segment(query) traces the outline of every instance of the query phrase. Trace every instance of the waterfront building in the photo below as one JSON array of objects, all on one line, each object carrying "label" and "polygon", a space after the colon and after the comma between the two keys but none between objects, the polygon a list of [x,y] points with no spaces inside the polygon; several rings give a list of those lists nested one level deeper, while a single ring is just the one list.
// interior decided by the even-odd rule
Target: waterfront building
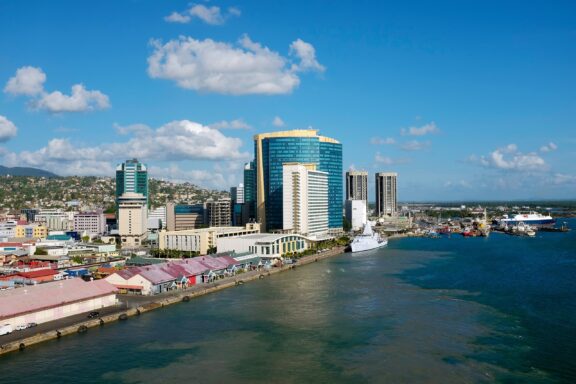
[{"label": "waterfront building", "polygon": [[86,212],[79,212],[74,215],[73,226],[73,230],[79,233],[86,233],[90,235],[100,236],[106,232],[106,220],[103,211],[99,210],[100,211]]},{"label": "waterfront building", "polygon": [[248,252],[253,255],[263,258],[279,258],[288,254],[301,253],[311,248],[313,240],[304,236],[296,234],[277,234],[262,233],[233,237],[222,237],[217,239],[217,245],[219,252],[223,252],[234,251],[238,253],[244,253]]},{"label": "waterfront building", "polygon": [[118,288],[121,293],[133,293],[145,295],[152,295],[180,288],[184,288],[203,283],[208,282],[220,275],[227,275],[226,271],[231,271],[239,262],[229,256],[205,256],[144,266],[127,268],[116,272],[105,278],[106,281]]},{"label": "waterfront building", "polygon": [[283,167],[283,231],[285,232],[301,234],[306,236],[321,235],[327,234],[328,230],[328,173],[317,171],[315,164],[285,163]]},{"label": "waterfront building", "polygon": [[29,286],[23,288],[0,291],[0,323],[18,325],[33,322],[40,324],[111,306],[117,304],[116,293],[116,288],[105,280],[86,282],[81,279],[76,278],[67,280]]},{"label": "waterfront building", "polygon": [[168,203],[166,207],[166,225],[164,227],[169,231],[176,231],[188,229],[194,229],[199,228],[205,224],[205,209],[203,204],[180,204]]},{"label": "waterfront building", "polygon": [[137,193],[128,192],[118,197],[118,230],[122,247],[139,247],[147,237],[147,201],[144,195]]},{"label": "waterfront building", "polygon": [[345,215],[347,220],[351,225],[351,229],[355,231],[361,230],[367,222],[367,215],[366,200],[346,200],[345,205]]},{"label": "waterfront building", "polygon": [[398,213],[397,202],[397,173],[391,172],[382,172],[380,173],[376,173],[376,214],[378,217],[386,215],[389,216],[394,216]]},{"label": "waterfront building", "polygon": [[282,230],[283,224],[283,163],[311,163],[317,165],[317,170],[328,174],[328,225],[329,231],[341,231],[342,227],[342,144],[334,139],[318,135],[317,130],[294,130],[260,134],[254,135],[257,196],[257,219],[262,225],[264,231]]},{"label": "waterfront building", "polygon": [[255,234],[260,232],[260,225],[256,223],[249,223],[242,227],[215,227],[191,230],[173,231],[163,231],[159,232],[159,250],[172,250],[196,252],[202,255],[207,254],[210,249],[216,248],[217,244],[217,239],[227,237],[231,237],[240,236],[248,234]]},{"label": "waterfront building", "polygon": [[206,201],[206,212],[207,224],[211,227],[226,227],[230,226],[232,222],[231,209],[231,198],[222,198],[218,200],[210,199]]},{"label": "waterfront building", "polygon": [[347,171],[346,174],[346,195],[345,200],[364,200],[367,204],[368,198],[368,172],[364,171]]},{"label": "waterfront building", "polygon": [[132,159],[130,160],[126,160],[124,163],[117,165],[116,172],[116,200],[118,206],[118,198],[125,193],[135,193],[142,194],[146,199],[146,205],[148,205],[148,175],[147,166],[136,159]]}]

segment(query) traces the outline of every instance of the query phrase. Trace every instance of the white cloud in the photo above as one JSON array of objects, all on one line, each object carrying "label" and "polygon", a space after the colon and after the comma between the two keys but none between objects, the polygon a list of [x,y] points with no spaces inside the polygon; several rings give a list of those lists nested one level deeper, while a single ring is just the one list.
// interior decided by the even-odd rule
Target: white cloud
[{"label": "white cloud", "polygon": [[377,152],[375,156],[375,162],[378,163],[387,165],[404,164],[409,163],[410,159],[405,158],[399,159],[393,159],[389,157],[384,156],[379,152]]},{"label": "white cloud", "polygon": [[499,169],[499,170],[522,171],[543,171],[549,168],[545,160],[536,153],[521,153],[516,144],[510,144],[506,146],[495,150],[488,155],[478,157],[474,155],[469,157],[469,161],[480,164],[485,167]]},{"label": "white cloud", "polygon": [[417,136],[422,136],[428,134],[432,134],[439,133],[440,131],[434,122],[432,122],[419,127],[411,127],[407,129],[402,127],[401,131],[401,135],[406,136],[404,135]]},{"label": "white cloud", "polygon": [[0,142],[6,142],[17,135],[17,128],[13,122],[9,120],[5,117],[1,115],[0,116]]},{"label": "white cloud", "polygon": [[57,91],[48,94],[44,94],[41,98],[33,103],[36,108],[43,109],[53,113],[66,112],[79,112],[100,109],[105,109],[110,107],[109,99],[108,96],[99,91],[89,91],[85,89],[84,85],[80,84],[72,85],[72,92],[70,96]]},{"label": "white cloud", "polygon": [[540,150],[541,152],[545,153],[553,151],[555,151],[558,147],[555,143],[551,142],[541,147]]},{"label": "white cloud", "polygon": [[432,144],[428,141],[424,142],[416,141],[418,140],[414,140],[401,144],[400,148],[405,151],[416,151],[424,149],[429,147]]},{"label": "white cloud", "polygon": [[163,19],[166,21],[176,23],[189,23],[193,18],[197,18],[210,25],[222,25],[230,17],[235,16],[237,17],[241,15],[241,11],[237,8],[231,6],[226,13],[223,13],[219,6],[212,6],[208,7],[201,4],[194,4],[188,9],[182,13],[174,12]]},{"label": "white cloud", "polygon": [[201,169],[185,170],[181,169],[177,164],[170,164],[165,167],[153,166],[149,166],[149,173],[151,177],[153,177],[164,180],[179,183],[187,182],[204,187],[227,190],[230,185],[238,184],[230,181],[230,176],[223,173],[212,170],[199,170]]},{"label": "white cloud", "polygon": [[21,95],[34,96],[43,92],[43,85],[46,80],[46,74],[41,70],[43,69],[29,66],[18,68],[15,76],[9,79],[4,89],[4,92],[16,95]]},{"label": "white cloud", "polygon": [[188,120],[181,120],[168,123],[156,129],[146,130],[142,124],[125,127],[115,126],[130,137],[127,141],[102,144],[93,147],[72,143],[68,138],[58,138],[50,140],[46,146],[36,151],[25,151],[18,153],[9,153],[5,155],[5,162],[10,166],[38,166],[61,175],[114,175],[114,164],[118,161],[135,157],[145,161],[169,161],[206,160],[219,161],[226,160],[242,162],[250,158],[248,153],[241,152],[242,141],[237,138],[227,137],[217,130]]},{"label": "white cloud", "polygon": [[152,128],[145,124],[133,124],[125,126],[122,126],[116,123],[112,124],[119,135],[127,135],[131,134],[138,135],[148,135],[152,134],[153,130]]},{"label": "white cloud", "polygon": [[190,16],[186,14],[182,14],[177,12],[174,12],[168,16],[167,16],[163,19],[168,22],[177,23],[186,23],[190,22],[191,18]]},{"label": "white cloud", "polygon": [[276,127],[281,127],[285,126],[285,122],[278,116],[275,116],[272,122],[272,124]]},{"label": "white cloud", "polygon": [[307,71],[311,70],[313,71],[324,72],[326,68],[317,61],[316,56],[315,48],[309,43],[305,42],[300,39],[298,39],[291,43],[290,48],[290,54],[295,56],[300,59],[300,64],[294,64],[294,70]]},{"label": "white cloud", "polygon": [[576,175],[572,175],[559,173],[555,173],[552,178],[552,182],[556,185],[576,184]]},{"label": "white cloud", "polygon": [[373,137],[370,139],[370,143],[374,145],[391,145],[396,143],[396,140],[393,138],[389,138],[391,137],[385,138]]},{"label": "white cloud", "polygon": [[248,130],[252,129],[252,126],[251,126],[247,123],[241,119],[234,119],[236,120],[228,121],[224,120],[209,125],[209,127],[220,130],[221,129],[233,129]]},{"label": "white cloud", "polygon": [[290,60],[252,40],[246,35],[239,40],[238,45],[215,41],[210,39],[200,40],[182,36],[176,40],[171,40],[164,44],[157,40],[151,42],[154,50],[148,59],[148,73],[151,77],[172,80],[180,87],[197,91],[236,95],[255,94],[264,94],[268,95],[289,93],[300,84],[300,79],[297,74],[298,70],[311,69],[299,55],[301,61],[291,66]]},{"label": "white cloud", "polygon": [[46,80],[46,74],[39,68],[27,66],[18,69],[15,76],[10,78],[4,89],[4,92],[16,95],[25,95],[31,97],[30,105],[35,108],[42,109],[55,113],[66,112],[78,112],[109,108],[110,104],[108,96],[97,90],[86,90],[83,84],[76,84],[72,86],[72,91],[71,95],[66,95],[59,91],[49,93],[44,90],[44,83]]}]

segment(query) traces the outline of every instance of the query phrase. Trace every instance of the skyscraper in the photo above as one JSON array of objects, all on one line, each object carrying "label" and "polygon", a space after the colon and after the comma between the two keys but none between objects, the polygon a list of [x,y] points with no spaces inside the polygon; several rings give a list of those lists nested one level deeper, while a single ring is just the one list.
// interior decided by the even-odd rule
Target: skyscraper
[{"label": "skyscraper", "polygon": [[304,235],[315,235],[326,234],[328,230],[328,173],[324,172],[316,171],[316,164],[285,163],[283,169],[283,230]]},{"label": "skyscraper", "polygon": [[136,159],[126,160],[124,163],[118,165],[116,169],[116,201],[118,206],[118,198],[125,193],[138,193],[143,195],[146,199],[146,203],[148,204],[148,176],[146,164],[141,163]]},{"label": "skyscraper", "polygon": [[244,172],[244,201],[246,205],[246,209],[247,221],[254,220],[256,219],[256,202],[257,198],[256,185],[256,172],[255,165],[254,161],[245,163]]},{"label": "skyscraper", "polygon": [[384,172],[380,173],[376,173],[376,215],[379,216],[387,215],[392,216],[396,215],[397,211],[397,173],[389,172]]},{"label": "skyscraper", "polygon": [[257,206],[257,217],[261,224],[264,231],[281,230],[283,226],[283,163],[309,163],[317,165],[317,171],[328,172],[328,224],[329,230],[338,230],[342,228],[342,144],[334,139],[318,135],[316,130],[292,130],[254,135],[255,147]]},{"label": "skyscraper", "polygon": [[347,171],[346,174],[346,200],[361,200],[368,201],[368,172],[362,171]]}]

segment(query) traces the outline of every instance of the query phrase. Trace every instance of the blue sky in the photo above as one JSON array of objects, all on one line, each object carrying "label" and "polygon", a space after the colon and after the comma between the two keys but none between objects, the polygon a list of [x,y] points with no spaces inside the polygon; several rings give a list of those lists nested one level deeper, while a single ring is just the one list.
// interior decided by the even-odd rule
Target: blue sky
[{"label": "blue sky", "polygon": [[344,143],[344,169],[368,170],[371,186],[375,171],[398,171],[400,200],[438,200],[574,198],[576,187],[576,2],[515,1],[355,2],[315,1],[266,2],[262,1],[144,1],[1,1],[0,11],[0,165],[41,167],[63,175],[113,175],[114,164],[134,155],[148,164],[154,177],[193,182],[211,188],[226,189],[241,181],[242,164],[253,157],[253,134],[282,129],[313,128]]}]

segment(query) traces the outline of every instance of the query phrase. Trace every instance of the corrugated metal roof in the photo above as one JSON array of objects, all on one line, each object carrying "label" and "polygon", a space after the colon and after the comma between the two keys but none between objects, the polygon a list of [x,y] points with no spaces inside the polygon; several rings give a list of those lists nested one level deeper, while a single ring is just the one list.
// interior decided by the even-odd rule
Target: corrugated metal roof
[{"label": "corrugated metal roof", "polygon": [[58,274],[58,271],[56,271],[52,269],[40,269],[38,270],[31,271],[25,272],[19,272],[18,275],[19,275],[26,278],[33,278],[49,276]]},{"label": "corrugated metal roof", "polygon": [[98,280],[90,282],[86,282],[78,278],[56,282],[24,287],[0,292],[0,319],[10,318],[21,314],[38,311],[47,308],[65,305],[65,304],[89,299],[114,293],[118,290],[105,280]]}]

